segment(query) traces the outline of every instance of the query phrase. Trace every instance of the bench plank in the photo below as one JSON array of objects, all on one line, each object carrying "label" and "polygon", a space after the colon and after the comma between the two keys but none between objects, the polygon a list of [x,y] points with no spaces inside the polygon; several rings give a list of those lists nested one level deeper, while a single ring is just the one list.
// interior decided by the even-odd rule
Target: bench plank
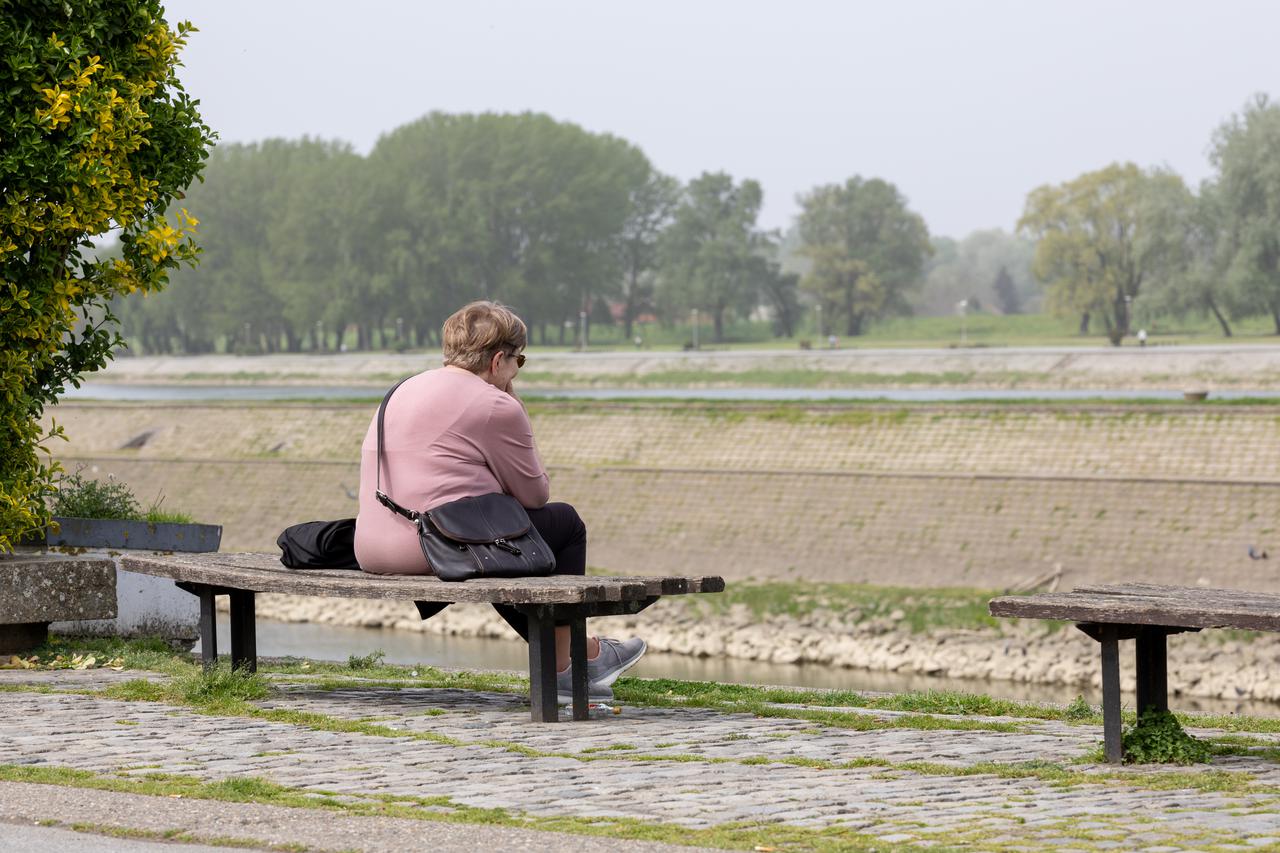
[{"label": "bench plank", "polygon": [[503,579],[474,579],[463,582],[443,582],[430,575],[382,575],[342,570],[294,570],[283,567],[273,555],[250,553],[131,555],[121,559],[125,570],[187,582],[253,591],[322,596],[434,601],[521,604],[573,604],[634,601],[662,595],[722,591],[724,581],[717,577],[605,577],[557,576]]},{"label": "bench plank", "polygon": [[1280,611],[1280,595],[1255,591],[1193,587],[1182,587],[1142,583],[1106,584],[1076,587],[1073,591],[1078,592],[1159,599],[1184,602],[1193,602],[1208,606],[1229,606],[1243,605]]},{"label": "bench plank", "polygon": [[1076,591],[1067,593],[1047,593],[1028,596],[1006,596],[993,599],[989,605],[990,615],[1020,618],[1037,618],[1124,625],[1147,625],[1192,628],[1236,628],[1249,630],[1280,631],[1280,596],[1270,601],[1238,599],[1223,596],[1120,593],[1116,594],[1102,591]]}]

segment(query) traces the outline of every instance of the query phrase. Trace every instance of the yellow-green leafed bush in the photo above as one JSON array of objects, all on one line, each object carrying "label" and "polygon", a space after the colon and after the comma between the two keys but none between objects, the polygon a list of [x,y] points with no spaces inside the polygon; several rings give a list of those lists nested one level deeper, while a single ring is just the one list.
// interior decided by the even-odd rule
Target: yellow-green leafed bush
[{"label": "yellow-green leafed bush", "polygon": [[[0,551],[9,550],[19,537],[47,522],[44,497],[50,493],[58,467],[41,455],[42,443],[59,432],[44,433],[38,423],[45,406],[56,401],[68,383],[79,385],[83,374],[101,369],[121,342],[108,304],[113,297],[162,288],[171,269],[195,260],[194,219],[184,210],[165,217],[172,203],[199,173],[214,137],[177,79],[178,53],[192,27],[184,23],[170,28],[160,3],[133,0],[0,0],[0,515]],[[99,260],[92,254],[93,238],[117,229],[120,248],[113,259]]]}]

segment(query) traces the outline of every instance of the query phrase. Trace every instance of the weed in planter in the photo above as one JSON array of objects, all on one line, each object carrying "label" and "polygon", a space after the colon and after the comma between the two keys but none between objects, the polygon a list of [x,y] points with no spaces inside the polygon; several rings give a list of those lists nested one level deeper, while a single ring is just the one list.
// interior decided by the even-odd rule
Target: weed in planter
[{"label": "weed in planter", "polygon": [[169,523],[182,524],[190,524],[193,520],[190,515],[179,512],[162,510],[161,506],[165,496],[161,493],[142,515],[140,519],[151,524]]},{"label": "weed in planter", "polygon": [[65,517],[141,521],[153,524],[167,523],[188,524],[192,522],[192,517],[184,513],[163,510],[161,506],[166,496],[160,494],[144,512],[128,485],[114,480],[114,475],[108,475],[107,482],[83,478],[81,465],[75,473],[61,477],[58,490],[53,497],[51,509],[53,515]]},{"label": "weed in planter", "polygon": [[1168,711],[1150,708],[1141,713],[1135,726],[1126,728],[1122,735],[1122,746],[1125,763],[1169,763],[1183,765],[1209,762],[1210,748],[1208,744],[1186,733],[1182,728],[1175,715]]},{"label": "weed in planter", "polygon": [[67,517],[130,520],[141,517],[140,508],[132,492],[126,484],[116,482],[110,474],[107,482],[85,479],[81,473],[83,466],[74,473],[61,477],[58,490],[53,497],[51,510],[53,515]]}]

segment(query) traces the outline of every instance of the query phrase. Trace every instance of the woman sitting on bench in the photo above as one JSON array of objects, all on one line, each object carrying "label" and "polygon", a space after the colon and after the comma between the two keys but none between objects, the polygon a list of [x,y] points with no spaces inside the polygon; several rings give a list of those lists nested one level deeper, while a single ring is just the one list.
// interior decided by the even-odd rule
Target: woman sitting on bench
[{"label": "woman sitting on bench", "polygon": [[[585,575],[586,564],[586,529],[576,510],[567,503],[549,503],[549,479],[535,448],[530,421],[512,385],[525,360],[526,326],[509,308],[492,302],[480,301],[465,306],[446,320],[442,332],[444,368],[424,372],[406,380],[389,400],[385,414],[383,483],[403,506],[432,508],[451,501],[496,492],[512,495],[527,509],[529,519],[555,554],[557,574]],[[431,574],[431,570],[420,548],[415,524],[378,503],[374,495],[377,476],[377,425],[375,416],[363,442],[355,553],[362,570],[382,574]],[[588,639],[588,688],[590,701],[611,701],[613,681],[641,658],[647,647],[639,637],[624,641],[592,637]],[[555,628],[559,703],[572,702],[568,625]],[[495,609],[527,641],[527,618],[512,607],[494,604]],[[447,604],[419,604],[424,619],[440,611]]]}]

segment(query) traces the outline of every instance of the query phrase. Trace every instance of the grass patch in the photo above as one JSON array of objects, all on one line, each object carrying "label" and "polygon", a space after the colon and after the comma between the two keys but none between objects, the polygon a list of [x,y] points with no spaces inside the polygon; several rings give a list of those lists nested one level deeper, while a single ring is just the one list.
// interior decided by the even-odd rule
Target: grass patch
[{"label": "grass patch", "polygon": [[885,617],[917,634],[937,629],[963,628],[999,630],[1001,623],[988,613],[988,602],[998,592],[968,588],[937,588],[929,589],[833,583],[789,582],[765,582],[746,584],[729,584],[724,591],[713,596],[702,596],[682,603],[703,613],[724,613],[736,605],[746,606],[756,619],[763,620],[783,614],[792,617],[801,617],[822,611],[832,612],[851,622]]},{"label": "grass patch", "polygon": [[381,665],[384,661],[386,654],[379,649],[364,656],[350,655],[347,661],[347,668],[353,670],[371,670]]},{"label": "grass patch", "polygon": [[[51,635],[47,641],[22,657],[26,665],[21,668],[39,670],[62,669],[86,669],[106,667],[146,670],[172,675],[182,671],[189,665],[175,654],[173,647],[160,639],[134,639],[66,637]],[[92,664],[84,665],[92,657]]]},{"label": "grass patch", "polygon": [[168,680],[159,682],[135,679],[107,687],[101,694],[105,697],[118,700],[160,702],[191,707],[210,714],[243,715],[252,707],[249,703],[254,700],[265,698],[271,693],[271,687],[261,675],[219,666],[207,671],[186,663],[179,672]]},{"label": "grass patch", "polygon": [[102,824],[81,822],[66,824],[55,821],[40,821],[41,825],[66,828],[81,833],[128,839],[167,841],[188,844],[200,844],[217,847],[256,849],[266,848],[271,850],[286,851],[290,853],[304,853],[308,849],[305,845],[293,843],[266,843],[261,840],[226,836],[205,837],[178,829],[159,831]]}]

